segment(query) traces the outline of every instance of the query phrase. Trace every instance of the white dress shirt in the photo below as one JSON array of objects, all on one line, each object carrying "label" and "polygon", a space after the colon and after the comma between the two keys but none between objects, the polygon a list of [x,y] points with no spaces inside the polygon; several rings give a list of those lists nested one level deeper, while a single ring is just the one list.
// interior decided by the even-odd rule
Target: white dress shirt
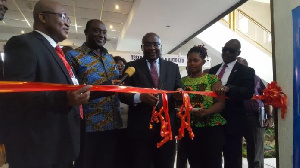
[{"label": "white dress shirt", "polygon": [[[228,81],[228,79],[230,75],[233,68],[237,61],[235,61],[237,60],[233,61],[227,64],[227,67],[225,68],[225,72],[221,80],[222,84],[222,85],[226,85]],[[225,63],[223,62],[216,74],[217,75],[219,74],[222,68]]]},{"label": "white dress shirt", "polygon": [[[136,93],[134,96],[134,103],[136,104],[137,103],[141,103],[140,97],[140,93]],[[159,78],[159,71],[160,73],[159,64],[159,59],[158,57],[155,61],[155,65],[158,75]],[[151,71],[150,67],[150,63],[146,58],[147,65],[150,71]]]}]

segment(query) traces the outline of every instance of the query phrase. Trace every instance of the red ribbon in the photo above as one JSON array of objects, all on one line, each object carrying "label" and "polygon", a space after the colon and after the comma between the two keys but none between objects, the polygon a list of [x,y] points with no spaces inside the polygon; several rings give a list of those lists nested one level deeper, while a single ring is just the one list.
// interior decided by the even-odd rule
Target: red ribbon
[{"label": "red ribbon", "polygon": [[163,105],[159,111],[158,113],[156,110],[156,106],[154,106],[150,123],[150,129],[154,128],[153,127],[153,122],[159,123],[160,121],[161,125],[161,127],[160,134],[162,138],[164,139],[157,143],[157,148],[161,147],[161,146],[167,142],[167,141],[172,140],[172,132],[170,119],[169,115],[168,102],[167,94],[166,93],[162,93],[162,99]]},{"label": "red ribbon", "polygon": [[[150,130],[153,126],[153,122],[161,122],[161,130],[160,135],[164,138],[161,142],[157,143],[157,147],[160,147],[169,140],[172,140],[172,133],[169,115],[168,110],[168,101],[166,93],[175,93],[180,91],[169,91],[146,88],[142,88],[126,86],[106,85],[94,85],[89,91],[106,91],[111,92],[134,93],[141,93],[162,94],[163,104],[162,108],[158,112],[154,109],[157,107],[153,107],[153,111],[152,116],[150,123]],[[56,84],[49,83],[29,82],[0,81],[0,93],[19,92],[47,91],[72,91],[77,90],[86,85],[78,85]],[[183,97],[183,104],[180,111],[178,114],[181,120],[181,125],[177,139],[181,139],[184,135],[184,131],[186,128],[188,132],[191,139],[193,139],[194,135],[191,128],[190,123],[190,112],[191,108],[190,100],[188,94],[198,94],[206,96],[214,97],[218,97],[217,93],[210,91],[181,91]],[[252,98],[255,99],[264,100],[266,105],[271,105],[276,108],[281,108],[281,118],[284,119],[285,114],[287,110],[287,96],[282,92],[281,87],[278,86],[276,82],[271,82],[263,92],[263,95],[257,95]]]},{"label": "red ribbon", "polygon": [[281,117],[283,120],[287,111],[287,98],[286,94],[282,91],[281,87],[276,84],[278,83],[274,81],[269,84],[268,84],[266,89],[264,89],[263,94],[264,95],[257,95],[252,98],[253,99],[265,100],[264,101],[264,103],[267,105],[271,105],[275,108],[281,108]]},{"label": "red ribbon", "polygon": [[190,99],[187,93],[182,92],[183,102],[183,103],[180,110],[177,115],[180,117],[181,121],[181,127],[180,125],[178,136],[177,135],[176,139],[181,140],[184,136],[184,130],[186,129],[188,132],[191,139],[193,140],[194,136],[194,134],[191,127],[190,122],[190,112],[193,108],[190,102]]}]

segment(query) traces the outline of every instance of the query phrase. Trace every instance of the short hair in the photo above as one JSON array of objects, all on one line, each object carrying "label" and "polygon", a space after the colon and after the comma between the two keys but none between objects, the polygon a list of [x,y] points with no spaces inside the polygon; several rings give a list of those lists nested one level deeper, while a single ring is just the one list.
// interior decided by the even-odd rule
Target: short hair
[{"label": "short hair", "polygon": [[236,45],[238,48],[240,52],[241,46],[241,44],[239,40],[237,39],[232,39],[227,42],[228,43],[230,42]]},{"label": "short hair", "polygon": [[160,38],[156,33],[150,32],[146,34],[145,34],[142,39],[142,43],[143,43],[145,38],[151,35],[158,37],[160,40]]},{"label": "short hair", "polygon": [[119,56],[115,56],[113,57],[115,62],[118,63],[116,62],[121,61],[125,64],[128,62],[123,58]]},{"label": "short hair", "polygon": [[187,54],[187,58],[189,54],[194,53],[199,53],[200,57],[203,59],[205,59],[207,56],[207,49],[204,47],[204,43],[203,45],[196,45],[189,50]]},{"label": "short hair", "polygon": [[89,28],[92,23],[97,21],[103,23],[101,24],[105,24],[100,20],[98,19],[92,19],[90,20],[86,23],[86,27],[85,28],[84,33],[88,33],[87,32]]}]

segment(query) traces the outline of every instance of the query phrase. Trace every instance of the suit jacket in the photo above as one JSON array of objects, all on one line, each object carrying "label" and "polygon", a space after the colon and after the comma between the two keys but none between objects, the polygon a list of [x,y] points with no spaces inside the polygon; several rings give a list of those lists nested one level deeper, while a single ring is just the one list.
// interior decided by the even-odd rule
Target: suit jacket
[{"label": "suit jacket", "polygon": [[[49,92],[33,92],[1,94],[1,113],[0,120],[4,143],[6,147],[7,156],[7,160],[10,165],[19,166],[34,167],[57,164],[61,164],[75,160],[79,153],[79,147],[80,135],[79,126],[80,120],[78,107],[71,107],[67,105],[67,96],[66,92],[60,91],[53,91]],[[50,44],[42,35],[35,31],[30,33],[19,36],[12,37],[7,43],[5,49],[5,77],[1,80],[10,81],[24,81],[72,84],[69,74],[62,61],[56,53],[54,48]]]},{"label": "suit jacket", "polygon": [[[244,109],[243,100],[246,100],[252,98],[254,91],[254,83],[255,71],[251,68],[245,66],[237,62],[236,62],[229,76],[226,86],[230,87],[230,91],[225,94],[229,98],[225,100],[225,108],[221,114],[222,114],[227,121],[227,123],[225,126],[227,134],[237,135],[241,135],[243,133],[246,120],[246,113]],[[218,64],[210,69],[209,73],[216,74],[221,65],[222,64]]]},{"label": "suit jacket", "polygon": [[[119,97],[122,102],[129,105],[128,118],[128,126],[129,136],[134,137],[148,137],[150,132],[149,125],[152,114],[153,107],[147,104],[143,103],[134,104],[134,94],[120,94]],[[178,65],[175,64],[169,61],[166,61],[159,57],[159,68],[160,66],[159,75],[159,84],[158,88],[162,90],[166,90],[173,91],[179,88],[182,88],[181,81],[181,77],[179,71]],[[134,75],[129,78],[125,79],[125,85],[146,88],[155,88],[155,86],[152,78],[145,58],[141,59],[127,63],[125,69],[128,67],[134,67],[135,71]],[[176,131],[175,124],[175,116],[176,118],[174,100],[172,94],[168,94],[169,108],[169,113],[171,121],[172,127],[172,132]],[[161,96],[160,98],[160,102],[157,109],[160,109],[162,105]],[[161,129],[157,124],[153,129]]]}]

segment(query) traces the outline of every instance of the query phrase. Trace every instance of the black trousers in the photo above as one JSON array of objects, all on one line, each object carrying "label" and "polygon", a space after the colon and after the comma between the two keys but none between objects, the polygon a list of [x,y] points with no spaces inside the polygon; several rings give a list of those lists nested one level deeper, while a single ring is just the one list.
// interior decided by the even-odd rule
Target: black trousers
[{"label": "black trousers", "polygon": [[130,152],[131,164],[130,168],[174,168],[175,154],[175,140],[169,141],[159,148],[157,148],[157,144],[161,139],[159,132],[155,131],[151,131],[151,135],[147,135],[146,137],[131,137],[130,140]]},{"label": "black trousers", "polygon": [[215,127],[211,127],[197,128],[196,127],[192,128],[195,135],[194,139],[192,141],[190,138],[187,134],[185,136],[182,140],[184,147],[185,148],[190,165],[191,168],[222,168],[222,150],[224,143],[224,127],[222,126],[213,126]]},{"label": "black trousers", "polygon": [[187,168],[187,159],[188,161],[186,151],[184,144],[180,139],[178,142],[177,140],[177,153],[176,168]]},{"label": "black trousers", "polygon": [[246,130],[244,136],[246,140],[247,146],[247,152],[248,168],[263,168],[264,166],[264,138],[265,128],[262,128],[259,123],[259,119],[258,115],[248,115],[247,118]]},{"label": "black trousers", "polygon": [[130,151],[130,145],[129,147],[130,142],[128,138],[127,129],[128,128],[122,128],[118,130],[117,129],[118,138],[117,143],[115,159],[114,164],[114,168],[131,168],[130,163],[130,155],[129,157]]},{"label": "black trousers", "polygon": [[62,164],[58,164],[47,166],[36,166],[38,167],[30,166],[20,166],[22,167],[17,166],[9,165],[9,168],[72,168],[73,166],[73,162],[69,162],[69,163]]},{"label": "black trousers", "polygon": [[242,168],[242,134],[233,135],[225,131],[225,144],[223,149],[224,163],[224,168]]},{"label": "black trousers", "polygon": [[114,161],[116,153],[117,141],[118,137],[117,130],[112,130],[108,131],[94,132],[90,132],[84,133],[84,134],[81,145],[81,149],[79,157],[75,162],[74,167],[77,168],[112,168],[114,165]]}]

